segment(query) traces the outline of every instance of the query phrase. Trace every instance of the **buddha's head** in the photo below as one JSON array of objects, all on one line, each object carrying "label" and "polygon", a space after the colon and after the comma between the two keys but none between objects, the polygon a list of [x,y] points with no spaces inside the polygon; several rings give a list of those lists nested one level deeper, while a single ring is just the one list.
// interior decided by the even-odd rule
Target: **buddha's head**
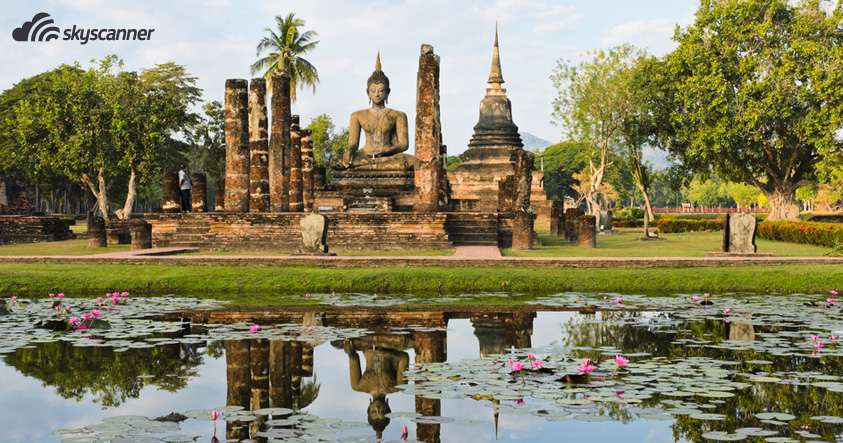
[{"label": "buddha's head", "polygon": [[370,102],[377,105],[386,104],[390,91],[388,77],[382,72],[379,53],[378,54],[374,71],[367,81],[367,95],[369,96]]}]

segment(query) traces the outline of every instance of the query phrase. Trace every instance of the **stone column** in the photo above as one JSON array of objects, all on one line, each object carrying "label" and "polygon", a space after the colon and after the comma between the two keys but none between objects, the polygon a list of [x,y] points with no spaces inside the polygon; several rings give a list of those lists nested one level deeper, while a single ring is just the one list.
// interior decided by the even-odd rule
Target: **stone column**
[{"label": "stone column", "polygon": [[304,211],[310,211],[314,210],[314,178],[313,171],[314,161],[312,143],[312,130],[303,129],[301,132],[302,169],[303,195]]},{"label": "stone column", "polygon": [[550,235],[560,237],[564,236],[564,225],[565,221],[564,206],[564,201],[552,201],[551,205],[550,224]]},{"label": "stone column", "polygon": [[417,105],[415,129],[415,154],[419,163],[415,171],[415,193],[414,212],[437,212],[443,210],[447,204],[445,192],[446,172],[444,167],[443,154],[444,148],[442,144],[439,99],[439,87],[440,61],[438,56],[433,53],[433,46],[422,44],[417,81]]},{"label": "stone column", "polygon": [[532,182],[532,172],[534,161],[534,154],[523,150],[519,152],[519,157],[517,173],[517,181],[515,190],[514,203],[513,241],[512,248],[518,250],[528,250],[532,248],[533,240],[533,235],[534,215],[530,208],[530,198]]},{"label": "stone column", "polygon": [[291,119],[290,138],[290,171],[289,175],[290,179],[289,188],[289,212],[303,212],[303,188],[301,166],[302,168],[301,145],[301,136],[298,115],[293,115]]},{"label": "stone column", "polygon": [[178,172],[164,171],[163,184],[163,195],[162,210],[166,213],[180,213],[181,209],[179,195]]},{"label": "stone column", "polygon": [[243,79],[226,79],[225,104],[226,179],[226,186],[224,207],[226,212],[249,212],[249,146],[248,123],[248,102],[247,81]]},{"label": "stone column", "polygon": [[284,161],[288,154],[291,122],[290,79],[289,74],[282,72],[276,72],[271,79],[273,93],[271,101],[272,114],[271,133],[269,144],[269,167],[270,207],[272,212],[285,212],[289,210],[288,180],[287,171],[290,165]]},{"label": "stone column", "polygon": [[215,184],[215,195],[214,212],[224,212],[225,187],[225,177],[219,177]]},{"label": "stone column", "polygon": [[576,244],[578,247],[589,248],[596,248],[596,217],[592,215],[585,215],[576,219],[577,235]]},{"label": "stone column", "polygon": [[132,251],[152,248],[152,239],[151,241],[152,228],[151,224],[140,220],[131,226],[131,249]]},{"label": "stone column", "polygon": [[104,218],[98,215],[93,212],[89,212],[87,219],[87,226],[88,248],[94,248],[107,247],[107,238]]},{"label": "stone column", "polygon": [[564,227],[564,237],[568,240],[573,244],[576,244],[577,238],[577,224],[576,220],[584,215],[584,213],[581,209],[577,208],[567,208],[566,213]]},{"label": "stone column", "polygon": [[191,208],[192,212],[207,212],[207,188],[206,173],[193,173],[191,176]]},{"label": "stone column", "polygon": [[250,191],[249,212],[267,212],[270,208],[269,179],[269,148],[267,111],[266,100],[266,81],[262,78],[251,79],[249,99],[249,135],[250,157]]}]

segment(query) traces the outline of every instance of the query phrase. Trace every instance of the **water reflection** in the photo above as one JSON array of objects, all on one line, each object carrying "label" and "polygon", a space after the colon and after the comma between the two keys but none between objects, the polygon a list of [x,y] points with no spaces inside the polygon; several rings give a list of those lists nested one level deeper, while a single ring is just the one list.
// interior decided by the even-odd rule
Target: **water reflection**
[{"label": "water reflection", "polygon": [[[843,416],[841,356],[833,342],[814,355],[801,341],[820,330],[815,323],[785,317],[781,312],[742,311],[740,318],[729,319],[715,311],[708,313],[623,311],[551,312],[536,308],[321,308],[313,309],[274,309],[177,313],[159,320],[182,322],[182,331],[123,340],[125,344],[59,341],[32,343],[3,356],[4,364],[55,389],[57,395],[83,404],[87,393],[111,415],[128,414],[122,406],[142,396],[145,385],[198,397],[196,382],[215,361],[224,362],[219,371],[221,380],[220,393],[217,403],[195,401],[194,409],[225,405],[251,411],[283,407],[268,414],[244,415],[220,425],[227,441],[277,441],[306,432],[331,437],[363,435],[386,440],[399,438],[401,425],[410,427],[410,436],[425,442],[526,438],[553,440],[560,430],[588,434],[599,426],[582,420],[610,419],[620,427],[613,439],[639,441],[653,429],[669,430],[671,435],[660,441],[709,441],[712,431],[734,435],[737,429],[756,427],[775,431],[778,437],[830,441],[841,435],[842,421],[815,418]],[[509,374],[506,358],[524,359],[528,351],[548,360],[549,373]],[[599,368],[588,383],[567,383],[556,376],[571,372],[581,358],[590,357]],[[262,332],[286,327],[283,339],[255,333],[214,340],[211,333],[225,328],[236,330],[253,322],[260,323]],[[627,355],[634,363],[613,377],[611,362],[616,354]],[[367,335],[343,337],[333,332],[365,327]],[[154,417],[172,412],[158,405],[141,413]],[[446,424],[451,419],[481,421],[478,425]],[[764,412],[791,414],[792,418],[758,416]],[[490,363],[458,362],[464,357],[481,358]],[[0,409],[14,408],[11,399],[1,398]],[[427,373],[413,368],[437,363]],[[194,431],[209,438],[210,426]],[[39,441],[60,441],[46,433]],[[136,413],[144,407],[136,402],[129,411]],[[411,422],[411,411],[424,417]],[[606,423],[599,432],[615,428]],[[340,423],[321,418],[348,420]]]}]

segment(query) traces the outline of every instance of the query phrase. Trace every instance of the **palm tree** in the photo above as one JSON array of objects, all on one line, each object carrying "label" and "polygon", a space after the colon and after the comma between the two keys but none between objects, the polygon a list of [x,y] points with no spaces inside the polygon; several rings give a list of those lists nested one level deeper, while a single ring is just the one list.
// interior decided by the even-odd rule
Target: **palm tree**
[{"label": "palm tree", "polygon": [[301,57],[317,47],[319,41],[314,39],[319,35],[314,31],[299,32],[306,22],[302,19],[296,18],[294,13],[289,13],[286,17],[276,16],[275,19],[278,33],[269,28],[264,29],[269,35],[263,37],[257,46],[257,57],[268,51],[266,56],[256,61],[251,67],[251,74],[263,72],[262,76],[271,84],[271,77],[274,72],[279,70],[287,72],[291,78],[290,90],[292,103],[296,101],[296,86],[303,88],[306,84],[312,86],[315,94],[316,85],[319,81],[317,69],[308,61]]}]

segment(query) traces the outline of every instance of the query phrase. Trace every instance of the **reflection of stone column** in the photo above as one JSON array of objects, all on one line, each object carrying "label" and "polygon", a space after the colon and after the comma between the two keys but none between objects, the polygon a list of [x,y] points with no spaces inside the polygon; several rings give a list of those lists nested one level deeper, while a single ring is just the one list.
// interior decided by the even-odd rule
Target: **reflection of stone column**
[{"label": "reflection of stone column", "polygon": [[177,172],[168,171],[164,171],[163,180],[163,197],[162,210],[166,213],[180,213],[181,209],[179,197],[179,181]]},{"label": "reflection of stone column", "polygon": [[302,174],[301,169],[302,165],[301,150],[301,136],[299,123],[300,123],[298,114],[291,117],[290,141],[290,168],[289,207],[289,212],[301,212],[303,209],[303,197]]},{"label": "reflection of stone column", "polygon": [[191,177],[191,208],[192,212],[207,212],[207,190],[206,173],[193,173]]},{"label": "reflection of stone column", "polygon": [[[447,358],[447,333],[445,329],[434,331],[413,331],[415,363],[425,363],[444,362]],[[427,416],[441,416],[441,400],[435,399],[428,399],[418,395],[415,398],[415,412]],[[418,424],[416,428],[416,438],[427,443],[440,443],[440,424]]]},{"label": "reflection of stone column", "polygon": [[269,173],[270,203],[272,212],[286,212],[288,208],[288,180],[287,171],[289,167],[285,160],[289,148],[291,103],[290,98],[290,76],[285,72],[276,72],[271,79],[273,92],[271,101],[272,105],[272,112],[271,135],[269,142]]},{"label": "reflection of stone column", "polygon": [[[253,411],[259,409],[269,407],[269,392],[270,384],[269,380],[270,350],[269,341],[265,339],[252,339],[250,342],[250,370],[251,374],[250,383],[250,392],[251,390],[249,410]],[[266,416],[261,416],[257,419],[249,424],[252,429],[252,434],[259,432],[266,420]]]},{"label": "reflection of stone column", "polygon": [[268,128],[266,97],[266,81],[262,78],[256,78],[251,80],[250,86],[249,107],[250,180],[250,197],[249,208],[250,212],[267,212],[270,208],[268,163],[269,165]]},{"label": "reflection of stone column", "polygon": [[226,181],[225,206],[225,212],[249,212],[249,145],[248,122],[248,102],[247,81],[243,79],[226,79],[225,104]]},{"label": "reflection of stone column", "polygon": [[439,57],[433,53],[433,46],[422,44],[417,81],[417,101],[415,145],[415,154],[419,163],[415,171],[415,193],[414,212],[437,212],[443,209],[446,203],[445,198],[445,188],[446,174],[444,164],[444,160],[441,156],[442,147],[439,99]]},{"label": "reflection of stone column", "polygon": [[[250,344],[248,340],[227,340],[225,343],[227,378],[227,395],[226,406],[241,406],[245,408],[249,408],[251,372]],[[226,422],[226,438],[231,439],[243,439],[248,438],[249,431],[248,427],[238,426],[231,422]]]},{"label": "reflection of stone column", "polygon": [[517,312],[512,314],[512,317],[505,320],[506,334],[506,343],[507,347],[513,347],[521,349],[532,347],[531,338],[533,330],[533,321],[536,316],[535,312]]},{"label": "reflection of stone column", "polygon": [[520,151],[517,173],[517,180],[515,192],[514,203],[513,240],[512,248],[516,250],[527,250],[532,249],[534,216],[530,208],[530,198],[532,182],[532,172],[534,160],[534,155],[526,151]]},{"label": "reflection of stone column", "polygon": [[474,334],[478,340],[480,357],[485,357],[492,354],[499,354],[503,353],[506,347],[506,335],[505,322],[503,319],[491,318],[472,318],[471,322],[474,328]]},{"label": "reflection of stone column", "polygon": [[302,170],[303,192],[303,197],[304,211],[312,211],[314,204],[314,188],[313,171],[314,161],[312,145],[312,130],[302,129],[301,132]]},{"label": "reflection of stone column", "polygon": [[218,177],[215,186],[215,191],[214,212],[224,212],[225,187],[225,177]]},{"label": "reflection of stone column", "polygon": [[270,401],[272,407],[282,407],[289,408],[292,404],[291,384],[290,379],[292,368],[290,358],[290,348],[291,342],[283,341],[271,341],[270,344]]}]

